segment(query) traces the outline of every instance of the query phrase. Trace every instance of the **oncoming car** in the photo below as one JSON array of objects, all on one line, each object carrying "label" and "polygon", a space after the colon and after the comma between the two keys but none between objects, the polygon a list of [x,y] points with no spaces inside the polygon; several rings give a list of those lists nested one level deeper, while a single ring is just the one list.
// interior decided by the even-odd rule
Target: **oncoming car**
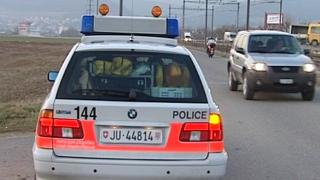
[{"label": "oncoming car", "polygon": [[301,93],[303,99],[308,101],[313,100],[315,92],[316,78],[316,67],[310,58],[306,56],[310,52],[301,48],[294,36],[287,33],[274,31],[243,31],[238,33],[233,46],[230,52],[230,61],[228,62],[229,88],[232,92],[238,90],[238,85],[242,83],[244,99],[253,100],[256,92],[263,91],[271,91],[291,93]]},{"label": "oncoming car", "polygon": [[[211,179],[223,177],[226,170],[227,154],[224,148],[222,118],[217,105],[213,102],[208,85],[195,58],[186,48],[178,46],[177,41],[174,37],[178,36],[178,24],[176,19],[151,18],[83,16],[82,33],[85,34],[80,43],[76,44],[66,58],[59,72],[49,72],[49,80],[54,81],[52,89],[42,106],[38,121],[33,150],[34,165],[37,179],[75,179],[80,180],[109,179],[113,180],[122,179],[138,180],[149,179]],[[123,26],[129,22],[133,25],[140,24],[134,28]]]}]

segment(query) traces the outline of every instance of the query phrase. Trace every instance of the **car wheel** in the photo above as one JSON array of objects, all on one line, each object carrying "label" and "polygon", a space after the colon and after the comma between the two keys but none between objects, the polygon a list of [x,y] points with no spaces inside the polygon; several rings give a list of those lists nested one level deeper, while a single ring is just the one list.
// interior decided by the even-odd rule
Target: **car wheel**
[{"label": "car wheel", "polygon": [[234,79],[232,75],[232,71],[230,68],[228,75],[228,82],[229,90],[232,91],[237,91],[238,89],[238,82],[235,80]]},{"label": "car wheel", "polygon": [[312,101],[314,98],[315,93],[315,89],[313,88],[309,90],[305,90],[301,92],[302,98],[303,100],[308,101]]},{"label": "car wheel", "polygon": [[254,98],[254,91],[250,85],[251,84],[247,77],[247,73],[244,73],[243,76],[243,93],[244,99],[249,100],[253,100]]},{"label": "car wheel", "polygon": [[311,43],[312,46],[318,46],[318,44],[319,44],[317,40],[313,40]]}]

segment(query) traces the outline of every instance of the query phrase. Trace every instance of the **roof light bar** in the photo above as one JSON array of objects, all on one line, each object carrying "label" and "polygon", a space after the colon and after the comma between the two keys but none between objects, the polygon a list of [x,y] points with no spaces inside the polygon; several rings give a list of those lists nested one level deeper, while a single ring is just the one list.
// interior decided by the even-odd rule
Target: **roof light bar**
[{"label": "roof light bar", "polygon": [[161,37],[174,38],[179,36],[179,28],[177,19],[156,18],[146,17],[136,17],[114,16],[83,16],[82,21],[82,26],[81,33],[85,35],[131,35],[150,36]]}]

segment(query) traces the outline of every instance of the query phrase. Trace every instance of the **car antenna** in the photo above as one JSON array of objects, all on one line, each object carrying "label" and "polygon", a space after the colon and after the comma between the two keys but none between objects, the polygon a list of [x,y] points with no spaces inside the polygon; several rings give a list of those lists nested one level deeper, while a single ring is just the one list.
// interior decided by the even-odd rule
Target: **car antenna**
[{"label": "car antenna", "polygon": [[137,93],[136,95],[136,90],[134,89],[130,89],[129,96],[129,101],[135,101],[136,99]]},{"label": "car antenna", "polygon": [[129,41],[130,42],[134,42],[134,34],[131,34]]}]

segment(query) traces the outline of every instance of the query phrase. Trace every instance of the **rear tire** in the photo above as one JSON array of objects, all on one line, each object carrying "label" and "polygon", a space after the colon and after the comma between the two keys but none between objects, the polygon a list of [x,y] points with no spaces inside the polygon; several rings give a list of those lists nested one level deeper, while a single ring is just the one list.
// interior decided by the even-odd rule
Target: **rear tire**
[{"label": "rear tire", "polygon": [[243,93],[244,99],[248,100],[252,100],[254,99],[254,95],[255,93],[251,85],[251,83],[248,79],[246,71],[243,75]]},{"label": "rear tire", "polygon": [[238,89],[238,82],[235,80],[234,79],[232,75],[232,70],[230,69],[228,73],[228,82],[229,90],[232,91],[237,91]]},{"label": "rear tire", "polygon": [[315,89],[313,87],[312,89],[306,90],[305,90],[301,92],[302,98],[304,101],[312,101],[314,98],[315,93]]}]

